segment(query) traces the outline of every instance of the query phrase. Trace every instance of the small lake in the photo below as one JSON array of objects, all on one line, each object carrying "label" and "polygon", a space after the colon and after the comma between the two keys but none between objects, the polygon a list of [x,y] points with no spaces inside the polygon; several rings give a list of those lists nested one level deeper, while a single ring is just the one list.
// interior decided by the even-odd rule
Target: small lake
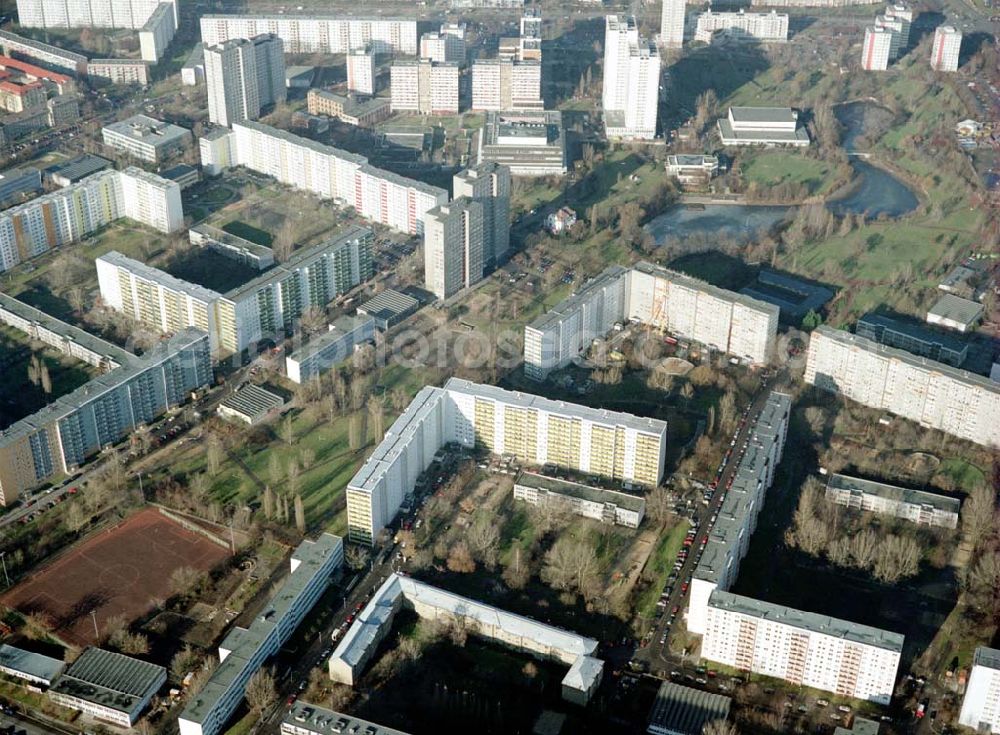
[{"label": "small lake", "polygon": [[711,204],[707,205],[679,205],[650,221],[645,227],[659,244],[668,238],[686,237],[699,234],[717,235],[748,240],[762,230],[767,230],[787,217],[794,208],[789,206],[751,206],[731,204]]},{"label": "small lake", "polygon": [[[919,201],[911,189],[904,183],[887,171],[869,163],[862,158],[852,157],[851,164],[855,173],[854,186],[846,196],[828,202],[827,206],[835,215],[863,214],[873,219],[883,215],[895,218],[910,213],[918,207]],[[877,134],[893,119],[891,111],[872,102],[860,101],[840,105],[835,108],[835,115],[844,129],[842,143],[846,150],[853,151],[863,135],[873,132]]]}]

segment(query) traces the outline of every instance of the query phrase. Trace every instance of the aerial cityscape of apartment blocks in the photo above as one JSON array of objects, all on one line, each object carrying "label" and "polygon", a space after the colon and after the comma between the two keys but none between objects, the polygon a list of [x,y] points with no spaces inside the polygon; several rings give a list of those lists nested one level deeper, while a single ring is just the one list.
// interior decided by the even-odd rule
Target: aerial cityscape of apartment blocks
[{"label": "aerial cityscape of apartment blocks", "polygon": [[438,449],[452,441],[467,447],[481,446],[494,454],[512,454],[528,465],[554,464],[559,467],[646,486],[656,486],[663,474],[666,446],[666,422],[560,402],[451,377],[443,388],[425,387],[387,431],[385,437],[348,485],[347,493],[348,521],[350,539],[370,544],[381,529],[392,521],[407,494],[411,492],[420,473],[428,467]]},{"label": "aerial cityscape of apartment blocks", "polygon": [[757,364],[767,364],[773,357],[779,314],[779,307],[753,298],[719,288],[680,273],[641,261],[630,269],[612,266],[574,295],[525,327],[525,374],[532,379],[541,380],[551,371],[567,364],[589,346],[592,340],[607,333],[617,321],[635,320]]},{"label": "aerial cityscape of apartment blocks", "polygon": [[0,432],[0,503],[8,505],[21,493],[37,487],[55,475],[71,472],[89,457],[109,445],[115,444],[139,426],[148,423],[168,409],[183,402],[191,391],[209,385],[212,379],[208,334],[188,328],[156,345],[143,356],[98,377]]},{"label": "aerial cityscape of apartment blocks", "polygon": [[420,59],[395,61],[390,68],[391,102],[391,111],[416,112],[422,114],[456,114],[459,110],[459,68],[457,64]]},{"label": "aerial cityscape of apartment blocks", "polygon": [[791,397],[787,394],[772,392],[752,428],[747,449],[740,462],[732,483],[718,512],[718,518],[711,530],[700,561],[695,569],[690,587],[690,600],[686,623],[689,632],[704,636],[706,628],[709,598],[716,589],[727,590],[735,581],[742,561],[748,549],[766,493],[774,480],[775,469],[782,459],[791,409]]},{"label": "aerial cityscape of apartment blocks", "polygon": [[609,137],[632,139],[651,139],[655,136],[659,96],[661,60],[657,48],[639,35],[635,17],[610,15],[605,20],[604,72],[602,102],[606,130]]},{"label": "aerial cityscape of apartment blocks", "polygon": [[958,721],[960,724],[979,732],[1000,733],[1000,650],[981,646],[975,651]]},{"label": "aerial cityscape of apartment blocks", "polygon": [[18,21],[21,26],[44,28],[88,28],[141,29],[162,4],[167,5],[170,11],[172,23],[177,24],[176,0],[17,0]]},{"label": "aerial cityscape of apartment blocks", "polygon": [[165,233],[175,232],[183,226],[183,211],[179,187],[176,183],[133,167],[121,171],[105,170],[87,177],[79,182],[4,211],[0,215],[0,271],[5,271],[20,263],[63,245],[75,242],[120,218],[129,218]]},{"label": "aerial cityscape of apartment blocks", "polygon": [[207,86],[209,121],[228,127],[240,121],[257,119],[265,107],[286,100],[285,69],[282,40],[274,34],[264,34],[245,39],[234,39],[204,48],[204,66]]},{"label": "aerial cityscape of apartment blocks", "polygon": [[368,228],[348,226],[330,238],[315,245],[297,250],[284,262],[224,294],[182,280],[113,251],[97,258],[98,279],[104,303],[151,328],[168,333],[187,325],[203,330],[210,336],[213,354],[240,352],[251,345],[285,331],[311,306],[323,306],[337,296],[371,277],[373,273],[371,250],[373,234]]},{"label": "aerial cityscape of apartment blocks", "polygon": [[246,15],[218,15],[209,14],[201,16],[200,23],[202,41],[211,46],[232,39],[249,38],[266,33],[275,33],[283,40],[286,53],[310,53],[345,54],[352,50],[365,47],[370,43],[375,53],[391,53],[415,56],[418,51],[417,21],[397,18],[346,18],[340,15],[304,14]]},{"label": "aerial cityscape of apartment blocks", "polygon": [[465,197],[460,197],[447,204],[440,205],[424,214],[424,247],[425,287],[440,299],[446,299],[482,280],[484,268],[484,229],[482,204]]},{"label": "aerial cityscape of apartment blocks", "polygon": [[863,337],[823,325],[812,332],[804,378],[806,382],[874,408],[891,412],[918,423],[985,446],[1000,447],[1000,385],[984,377],[877,343]]},{"label": "aerial cityscape of apartment blocks", "polygon": [[293,552],[290,559],[290,573],[261,613],[254,617],[247,628],[234,626],[218,646],[219,663],[201,689],[192,695],[178,719],[180,735],[218,735],[244,698],[247,683],[266,661],[277,653],[329,586],[333,575],[343,564],[343,539],[328,533],[324,533],[314,541],[306,539]]},{"label": "aerial cityscape of apartment blocks", "polygon": [[705,635],[702,640],[701,655],[703,659],[740,670],[782,679],[795,684],[884,705],[888,704],[893,692],[904,640],[902,635],[871,627],[715,590],[709,600]]},{"label": "aerial cityscape of apartment blocks", "polygon": [[467,197],[483,205],[483,263],[485,268],[490,268],[506,258],[510,245],[510,215],[511,173],[508,167],[491,162],[485,162],[456,173],[453,178],[453,194],[455,198]]},{"label": "aerial cityscape of apartment blocks", "polygon": [[365,157],[329,146],[254,121],[244,121],[233,125],[232,137],[227,140],[231,157],[230,165],[241,165],[274,178],[280,182],[354,208],[362,217],[409,234],[420,234],[423,230],[423,214],[432,208],[448,201],[448,191],[371,166]]},{"label": "aerial cityscape of apartment blocks", "polygon": [[841,474],[831,474],[828,481],[825,496],[829,502],[866,512],[887,515],[909,521],[916,524],[954,529],[958,526],[961,501],[957,498],[953,498],[937,493],[910,489]]}]

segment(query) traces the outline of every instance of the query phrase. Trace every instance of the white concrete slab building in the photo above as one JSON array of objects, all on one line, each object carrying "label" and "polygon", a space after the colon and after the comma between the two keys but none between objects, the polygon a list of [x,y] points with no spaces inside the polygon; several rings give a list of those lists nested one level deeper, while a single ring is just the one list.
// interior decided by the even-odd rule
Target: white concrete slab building
[{"label": "white concrete slab building", "polygon": [[396,230],[412,234],[421,234],[423,230],[423,214],[429,210],[448,201],[448,194],[445,190],[371,166],[365,157],[325,145],[257,122],[245,121],[233,125],[232,165],[241,165],[274,178],[284,184],[307,191],[340,204],[353,206],[361,216]]},{"label": "white concrete slab building", "polygon": [[204,63],[208,94],[209,120],[216,124],[229,127],[238,122],[257,119],[267,107],[284,101],[287,96],[282,39],[275,34],[269,33],[246,38],[228,40],[216,45],[207,45],[204,50]]},{"label": "white concrete slab building", "polygon": [[569,670],[562,682],[563,698],[585,706],[599,685],[603,674],[603,661],[596,657],[597,641],[437,588],[409,577],[392,574],[385,581],[348,629],[334,651],[328,665],[330,677],[335,681],[353,686],[375,653],[379,644],[391,630],[396,613],[405,606],[424,620],[461,621],[470,633],[531,655],[569,665]]},{"label": "white concrete slab building", "polygon": [[375,336],[375,319],[369,316],[343,316],[333,322],[326,333],[313,337],[310,342],[288,355],[285,360],[286,373],[290,381],[301,384],[317,377],[351,356],[357,347],[373,340]]},{"label": "white concrete slab building", "polygon": [[887,515],[922,525],[953,529],[958,526],[961,501],[941,494],[909,489],[841,474],[831,474],[828,480],[825,495],[828,502],[866,512]]},{"label": "white concrete slab building", "polygon": [[143,161],[157,163],[190,144],[192,140],[191,132],[185,128],[139,114],[118,122],[110,123],[102,128],[102,139],[105,145]]},{"label": "white concrete slab building", "polygon": [[541,91],[541,63],[533,60],[519,61],[507,59],[483,59],[472,63],[472,109],[480,111],[494,111],[513,112],[545,109]]},{"label": "white concrete slab building", "polygon": [[769,12],[747,12],[741,9],[737,12],[714,12],[710,10],[698,15],[695,36],[696,41],[711,43],[717,39],[762,43],[787,41],[788,37],[789,17],[787,13],[779,13],[773,10]]},{"label": "white concrete slab building", "polygon": [[655,137],[659,98],[661,60],[657,48],[639,35],[634,16],[608,15],[606,19],[604,59],[604,72],[602,102],[606,133],[609,138],[633,139],[651,139]]},{"label": "white concrete slab building", "polygon": [[368,44],[367,46],[350,50],[346,55],[346,69],[348,90],[355,93],[370,96],[375,94],[376,67],[374,45]]},{"label": "white concrete slab building", "polygon": [[390,69],[391,101],[391,111],[412,112],[428,115],[453,115],[459,113],[459,68],[458,64],[421,59],[395,61]]},{"label": "white concrete slab building", "polygon": [[804,378],[806,382],[871,407],[890,412],[918,423],[985,446],[1000,447],[1000,386],[984,377],[877,343],[868,339],[823,325],[812,332]]},{"label": "white concrete slab building", "polygon": [[755,419],[748,447],[737,469],[732,485],[728,490],[699,561],[692,576],[686,622],[688,632],[705,635],[707,625],[709,600],[715,589],[728,590],[736,580],[741,562],[747,552],[767,491],[773,483],[776,467],[781,461],[786,440],[791,408],[791,397],[787,394],[772,392],[760,414]]},{"label": "white concrete slab building", "polygon": [[830,692],[837,695],[886,705],[891,701],[904,640],[900,634],[716,590],[709,599],[706,628],[702,641],[702,659],[737,669],[780,679],[799,685]]},{"label": "white concrete slab building", "polygon": [[306,539],[294,551],[290,559],[290,573],[264,610],[247,628],[233,627],[219,646],[219,663],[209,679],[198,693],[192,696],[178,719],[180,735],[216,735],[221,732],[237,707],[243,700],[247,682],[260,667],[281,648],[328,587],[332,576],[343,564],[343,540],[339,537],[325,532],[314,541]]},{"label": "white concrete slab building", "polygon": [[798,121],[798,113],[790,108],[764,107],[730,107],[727,116],[718,120],[718,128],[723,146],[782,146],[805,147],[810,145],[809,135],[804,126]]},{"label": "white concrete slab building", "polygon": [[954,72],[958,70],[963,34],[953,26],[944,25],[936,28],[932,44],[930,63],[932,69],[942,72]]},{"label": "white concrete slab building", "polygon": [[480,446],[495,454],[514,454],[527,466],[550,464],[572,470],[649,487],[658,485],[663,473],[666,445],[666,422],[617,412],[594,409],[453,378],[442,388],[424,387],[390,428],[382,441],[347,486],[348,521],[351,539],[368,544],[395,516],[401,504],[440,447],[452,441],[469,448]]},{"label": "white concrete slab building", "polygon": [[492,162],[485,162],[464,170],[453,176],[453,194],[455,198],[467,197],[481,204],[483,208],[483,228],[484,236],[483,261],[485,269],[490,269],[499,262],[505,260],[509,250],[510,222],[511,173],[509,168]]},{"label": "white concrete slab building", "polygon": [[979,732],[1000,733],[1000,650],[981,646],[976,649],[958,720],[959,724]]},{"label": "white concrete slab building", "polygon": [[345,54],[354,49],[364,47],[370,43],[376,53],[396,54],[413,56],[418,53],[417,20],[386,17],[361,18],[345,16],[341,14],[311,14],[285,13],[279,14],[230,15],[211,14],[201,15],[200,22],[202,41],[209,45],[219,44],[231,39],[250,38],[265,33],[274,33],[283,39],[285,54]]}]

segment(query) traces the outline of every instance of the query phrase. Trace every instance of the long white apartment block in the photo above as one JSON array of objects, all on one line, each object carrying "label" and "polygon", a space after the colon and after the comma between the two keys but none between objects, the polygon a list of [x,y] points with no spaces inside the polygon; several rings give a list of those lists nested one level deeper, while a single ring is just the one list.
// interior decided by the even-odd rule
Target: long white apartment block
[{"label": "long white apartment block", "polygon": [[369,279],[373,273],[371,254],[372,233],[370,229],[351,226],[338,231],[336,235],[315,245],[295,251],[290,258],[253,279],[223,294],[184,281],[113,251],[96,259],[103,302],[151,328],[170,333],[186,325],[208,332],[213,354],[237,353],[264,339],[284,335],[310,306],[323,307],[338,295]]},{"label": "long white apartment block", "polygon": [[102,300],[105,305],[116,310],[145,325],[164,333],[177,331],[192,326],[215,337],[215,304],[221,296],[215,291],[184,281],[113,250],[98,257],[95,261]]},{"label": "long white apartment block", "polygon": [[915,524],[954,529],[958,526],[961,501],[958,499],[935,493],[910,489],[839,474],[830,474],[825,493],[826,501],[865,512],[887,515],[909,521]]},{"label": "long white apartment block", "polygon": [[[254,121],[244,121],[233,125],[229,148],[231,166],[241,165],[274,178],[281,183],[307,191],[345,206],[353,206],[360,215],[372,221],[409,234],[420,234],[423,230],[423,215],[429,210],[448,201],[448,191],[371,166],[365,157],[329,146]],[[222,144],[216,140],[216,148]]]},{"label": "long white apartment block", "polygon": [[1000,447],[1000,385],[984,377],[877,343],[869,339],[824,325],[812,332],[804,378],[806,382],[871,407],[890,412],[931,428],[989,447]]},{"label": "long white apartment block", "polygon": [[659,97],[661,60],[657,48],[640,36],[635,18],[631,16],[610,15],[606,17],[602,105],[607,137],[631,139],[651,139],[655,136]]},{"label": "long white apartment block", "polygon": [[774,481],[775,470],[782,458],[787,435],[791,404],[790,395],[772,391],[760,414],[755,418],[747,449],[736,471],[731,488],[727,492],[699,562],[692,576],[686,623],[688,632],[702,635],[706,633],[709,599],[715,589],[728,590],[736,579],[741,562],[747,552],[766,493]]},{"label": "long white apartment block", "polygon": [[544,105],[541,92],[541,63],[537,61],[517,61],[509,59],[486,59],[476,61],[472,66],[472,109],[490,111],[520,111],[543,110]]},{"label": "long white apartment block", "polygon": [[424,243],[425,287],[439,299],[447,299],[464,289],[474,285],[482,280],[484,269],[484,227],[482,203],[465,197],[460,197],[448,203],[434,208],[424,215]]},{"label": "long white apartment block", "polygon": [[777,306],[711,285],[686,275],[641,261],[630,269],[613,265],[574,295],[525,327],[525,375],[536,380],[542,380],[553,370],[564,366],[583,352],[595,338],[605,335],[617,321],[635,320],[697,342],[756,364],[769,364],[774,354],[779,312]]},{"label": "long white apartment block", "polygon": [[283,39],[285,53],[313,53],[342,54],[371,44],[376,53],[390,53],[415,56],[418,51],[417,20],[396,18],[348,18],[341,15],[312,14],[232,15],[207,14],[200,17],[201,40],[206,44],[215,45],[231,39],[248,38],[265,33],[274,33]]},{"label": "long white apartment block", "polygon": [[372,44],[365,47],[350,50],[346,56],[346,71],[348,90],[363,95],[374,95],[376,74],[375,52]]},{"label": "long white apartment block", "polygon": [[183,226],[183,212],[179,186],[175,183],[131,166],[124,171],[101,171],[67,187],[6,210],[0,213],[0,272],[60,246],[75,242],[120,218],[132,219],[166,233],[175,232]]},{"label": "long white apartment block", "polygon": [[499,261],[505,259],[509,250],[510,223],[511,172],[509,167],[492,162],[484,162],[455,174],[453,178],[453,194],[455,198],[465,196],[483,205],[483,220],[484,240],[483,259],[484,267],[491,268]]},{"label": "long white apartment block", "polygon": [[424,387],[392,425],[381,442],[347,486],[347,502],[350,539],[369,544],[396,515],[404,499],[440,448],[451,441],[470,448],[480,446],[495,454],[514,454],[528,466],[550,464],[615,480],[627,481],[650,487],[658,484],[663,473],[666,444],[666,423],[629,414],[585,407],[453,378],[442,388]]},{"label": "long white apartment block", "polygon": [[457,114],[459,110],[459,68],[457,64],[420,59],[396,61],[390,68],[391,102],[391,111],[415,112],[421,114]]},{"label": "long white apartment block", "polygon": [[343,564],[343,540],[339,537],[325,532],[314,541],[306,539],[296,548],[290,559],[290,573],[263,611],[245,628],[236,626],[231,629],[219,646],[219,664],[203,687],[192,696],[178,719],[180,735],[216,735],[225,730],[226,723],[244,699],[247,682],[282,647],[328,587],[334,574]]},{"label": "long white apartment block", "polygon": [[660,44],[669,49],[677,49],[683,46],[685,26],[686,0],[662,0],[660,35]]},{"label": "long white apartment block", "polygon": [[897,633],[715,590],[709,600],[706,628],[702,641],[701,658],[736,669],[781,679],[796,685],[827,691],[838,695],[886,705],[891,699],[905,637]]},{"label": "long white apartment block", "polygon": [[767,13],[747,12],[740,10],[736,12],[714,12],[710,10],[698,15],[695,40],[711,44],[717,33],[730,40],[757,42],[781,42],[788,40],[789,17],[787,13],[779,13],[773,10]]},{"label": "long white apartment block", "polygon": [[861,63],[862,69],[869,71],[884,71],[888,69],[891,52],[893,34],[891,29],[878,26],[866,26],[862,49],[862,58]]},{"label": "long white apartment block", "polygon": [[954,72],[958,70],[963,33],[953,26],[944,25],[936,28],[932,44],[930,63],[932,69],[943,72]]},{"label": "long white apartment block", "polygon": [[140,46],[140,57],[144,60],[154,64],[159,62],[164,55],[177,30],[176,4],[172,2],[160,2],[157,7],[137,33]]},{"label": "long white apartment block", "polygon": [[17,0],[18,18],[20,26],[43,28],[102,28],[138,30],[144,26],[162,3],[169,8],[171,21],[176,29],[178,19],[177,15],[176,0]]},{"label": "long white apartment block", "polygon": [[975,651],[958,721],[962,725],[978,732],[1000,733],[1000,650],[980,646]]}]

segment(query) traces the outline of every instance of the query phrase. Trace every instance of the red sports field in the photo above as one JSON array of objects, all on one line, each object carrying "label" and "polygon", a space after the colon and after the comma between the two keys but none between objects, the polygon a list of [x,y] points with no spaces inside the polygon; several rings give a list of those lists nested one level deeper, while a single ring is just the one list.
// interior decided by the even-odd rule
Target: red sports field
[{"label": "red sports field", "polygon": [[228,555],[227,550],[200,534],[190,531],[153,509],[145,509],[112,528],[92,536],[68,550],[54,562],[43,567],[0,598],[0,602],[23,613],[40,613],[48,620],[54,633],[65,641],[79,645],[95,644],[93,611],[101,634],[108,619],[119,614],[130,621],[151,609],[154,600],[165,601],[171,594],[170,577],[177,568],[187,567],[206,572]]}]

